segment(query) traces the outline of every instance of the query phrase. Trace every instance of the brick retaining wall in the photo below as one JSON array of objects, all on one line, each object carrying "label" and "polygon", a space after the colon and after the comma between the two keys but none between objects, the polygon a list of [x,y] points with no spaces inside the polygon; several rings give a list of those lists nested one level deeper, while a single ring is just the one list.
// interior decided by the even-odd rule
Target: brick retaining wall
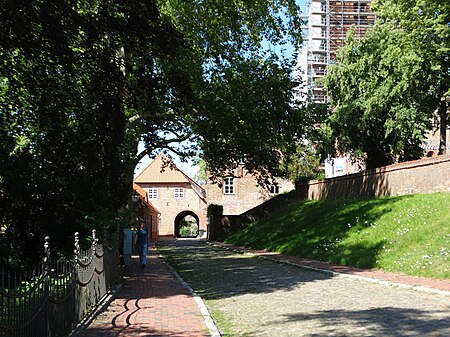
[{"label": "brick retaining wall", "polygon": [[300,197],[305,199],[314,200],[330,198],[351,198],[365,196],[403,195],[419,193],[450,192],[450,155],[433,158],[427,158],[419,160],[396,164],[388,166],[339,177],[297,183],[296,189]]},{"label": "brick retaining wall", "polygon": [[288,193],[278,195],[243,213],[239,215],[222,215],[210,216],[209,221],[209,239],[214,240],[222,238],[229,234],[237,231],[258,219],[285,206],[291,202],[300,199],[295,190]]}]

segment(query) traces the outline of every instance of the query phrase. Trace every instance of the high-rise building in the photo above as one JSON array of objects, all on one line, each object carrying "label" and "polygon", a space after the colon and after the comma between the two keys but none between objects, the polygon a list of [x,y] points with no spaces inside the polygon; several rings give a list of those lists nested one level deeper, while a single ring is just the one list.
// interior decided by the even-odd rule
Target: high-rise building
[{"label": "high-rise building", "polygon": [[300,52],[298,65],[303,71],[303,79],[306,86],[305,90],[314,102],[324,103],[327,102],[327,97],[322,87],[316,83],[316,80],[324,76],[326,72],[326,67],[336,61],[336,51],[344,45],[347,32],[351,27],[355,28],[356,37],[363,37],[367,30],[374,24],[375,16],[370,10],[370,4],[371,0],[343,0],[339,1],[331,0],[309,0],[308,6],[307,29],[304,46]]}]

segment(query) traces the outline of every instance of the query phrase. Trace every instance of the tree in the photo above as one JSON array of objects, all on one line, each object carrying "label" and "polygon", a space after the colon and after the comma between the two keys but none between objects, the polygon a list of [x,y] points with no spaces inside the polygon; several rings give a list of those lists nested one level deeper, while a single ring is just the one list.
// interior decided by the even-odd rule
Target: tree
[{"label": "tree", "polygon": [[280,166],[277,172],[277,176],[289,179],[293,181],[304,181],[324,178],[324,173],[321,164],[326,158],[327,154],[331,152],[334,148],[330,142],[331,138],[323,124],[329,117],[329,110],[327,105],[306,100],[308,101],[297,102],[299,111],[301,112],[301,119],[305,122],[304,134],[291,144],[289,148],[282,151],[282,158],[280,162]]},{"label": "tree", "polygon": [[377,167],[389,164],[397,160],[402,161],[418,158],[422,154],[421,146],[425,132],[431,128],[431,118],[438,101],[435,89],[436,84],[433,75],[433,65],[425,52],[410,33],[387,22],[377,24],[358,42],[351,31],[347,37],[345,46],[338,52],[338,64],[329,67],[324,83],[330,98],[333,112],[328,122],[337,140],[337,150],[359,156],[366,155],[367,168]]},{"label": "tree", "polygon": [[253,174],[262,182],[275,171],[279,164],[281,157],[280,149],[288,150],[299,133],[298,127],[303,121],[299,119],[300,115],[292,104],[294,85],[287,65],[280,65],[270,59],[266,60],[257,59],[239,61],[232,67],[226,67],[213,74],[213,80],[205,84],[205,91],[201,98],[202,108],[210,113],[198,116],[196,122],[193,126],[193,130],[202,136],[198,140],[202,148],[202,158],[207,162],[209,179],[218,179],[226,172],[231,170],[242,164],[248,173]]},{"label": "tree", "polygon": [[298,143],[296,152],[288,155],[281,160],[280,175],[292,181],[306,181],[324,178],[324,174],[321,165],[321,156],[317,152],[312,143],[308,143]]},{"label": "tree", "polygon": [[[28,254],[33,243],[39,251],[44,234],[53,236],[52,245],[71,252],[67,242],[75,230],[89,232],[93,222],[102,219],[112,226],[123,217],[116,211],[125,207],[130,197],[134,167],[143,156],[154,154],[162,149],[171,150],[182,156],[188,156],[200,150],[217,175],[243,159],[249,170],[267,172],[276,161],[276,150],[302,130],[301,124],[290,125],[291,121],[300,122],[297,111],[289,104],[294,86],[291,74],[292,59],[276,54],[271,47],[290,44],[297,46],[301,39],[299,12],[294,0],[256,1],[245,2],[239,1],[79,0],[42,1],[38,0],[0,0],[0,165],[1,223],[7,231],[0,239],[17,243],[16,248],[0,256],[11,256],[12,251]],[[196,140],[199,148],[180,145],[186,140]],[[146,151],[136,154],[139,140],[145,141]]]},{"label": "tree", "polygon": [[194,176],[194,180],[201,185],[202,185],[206,184],[207,180],[207,171],[206,162],[202,159],[201,158],[197,160],[196,163],[198,166],[198,171],[196,175]]},{"label": "tree", "polygon": [[450,94],[450,4],[448,1],[434,0],[422,1],[424,0],[376,0],[372,2],[371,7],[376,13],[378,19],[384,22],[394,24],[396,28],[409,32],[414,38],[423,58],[427,58],[431,64],[430,74],[433,76],[434,84],[434,90],[436,90],[439,99],[434,107],[438,110],[440,126],[440,137],[439,154],[445,154],[446,148],[446,130],[449,122],[448,115],[448,105]]}]

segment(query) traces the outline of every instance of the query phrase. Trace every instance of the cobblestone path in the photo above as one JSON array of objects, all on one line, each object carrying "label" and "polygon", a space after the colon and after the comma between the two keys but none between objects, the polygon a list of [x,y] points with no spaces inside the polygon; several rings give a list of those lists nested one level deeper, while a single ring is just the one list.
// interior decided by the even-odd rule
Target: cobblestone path
[{"label": "cobblestone path", "polygon": [[217,325],[223,336],[274,336],[279,337],[316,336],[351,337],[368,336],[380,337],[393,336],[450,336],[450,296],[423,292],[415,290],[368,282],[340,276],[333,276],[242,254],[210,246],[203,242],[194,240],[165,241],[159,245],[162,252],[170,256],[169,262],[178,271],[181,276],[205,301],[213,317],[221,317]]}]

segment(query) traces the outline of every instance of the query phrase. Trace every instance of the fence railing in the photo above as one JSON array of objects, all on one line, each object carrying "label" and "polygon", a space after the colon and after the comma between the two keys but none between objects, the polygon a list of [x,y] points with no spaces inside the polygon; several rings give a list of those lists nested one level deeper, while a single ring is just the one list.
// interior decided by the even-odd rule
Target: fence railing
[{"label": "fence railing", "polygon": [[98,244],[95,230],[92,230],[92,245],[86,250],[81,250],[79,243],[79,235],[75,232],[74,249],[74,259],[69,261],[59,261],[51,258],[50,243],[50,238],[46,236],[44,246],[44,255],[39,264],[32,270],[25,272],[14,272],[5,267],[0,267],[0,336],[17,337],[60,337],[67,336],[71,331],[95,306],[107,292],[117,279],[119,262],[118,251],[118,240],[104,240],[103,244]]}]

